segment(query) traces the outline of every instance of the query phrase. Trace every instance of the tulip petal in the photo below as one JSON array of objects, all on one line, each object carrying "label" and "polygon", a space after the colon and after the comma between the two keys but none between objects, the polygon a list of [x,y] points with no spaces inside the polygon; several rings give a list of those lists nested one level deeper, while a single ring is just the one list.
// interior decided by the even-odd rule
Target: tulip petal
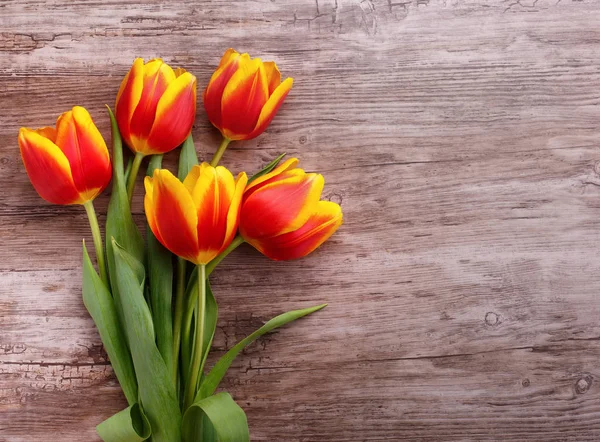
[{"label": "tulip petal", "polygon": [[133,139],[140,139],[136,144],[140,145],[148,136],[155,120],[156,112],[159,100],[163,95],[170,83],[174,81],[176,76],[172,68],[160,59],[156,59],[150,61],[144,65],[143,84],[143,88],[141,96],[130,121],[130,131]]},{"label": "tulip petal", "polygon": [[294,169],[271,179],[277,181],[268,183],[248,196],[245,196],[241,211],[240,232],[245,239],[259,239],[277,236],[300,228],[307,220],[314,209],[314,205],[319,201],[324,184],[323,176],[319,174],[299,174],[293,171],[304,172],[299,169]]},{"label": "tulip petal", "polygon": [[155,237],[164,245],[165,241],[160,234],[156,220],[155,211],[153,179],[147,176],[144,180],[144,185],[146,193],[144,200],[144,209],[148,223]]},{"label": "tulip petal", "polygon": [[213,74],[203,94],[203,99],[207,115],[212,124],[220,129],[222,121],[221,114],[221,105],[223,92],[227,84],[238,68],[241,63],[246,63],[250,59],[247,53],[241,55],[232,49],[228,49],[223,56],[217,69]]},{"label": "tulip petal", "polygon": [[158,102],[155,119],[147,143],[146,154],[154,154],[165,153],[180,145],[189,136],[195,119],[196,109],[196,77],[187,72],[181,75],[171,82]]},{"label": "tulip petal", "polygon": [[248,180],[248,178],[245,172],[240,172],[236,178],[235,183],[235,189],[231,201],[227,217],[227,224],[225,238],[222,248],[223,251],[232,241],[237,231],[239,223],[241,211],[241,206],[244,190]]},{"label": "tulip petal", "polygon": [[145,200],[145,207],[146,213],[152,213],[148,217],[149,223],[155,235],[163,245],[173,253],[197,264],[197,217],[194,204],[189,193],[181,182],[169,171],[165,169],[156,169],[152,178],[146,177],[145,182],[146,188],[152,186],[151,192],[147,192]]},{"label": "tulip petal", "polygon": [[197,182],[200,176],[200,172],[203,168],[199,165],[193,165],[183,182],[184,185],[190,194],[192,195]]},{"label": "tulip petal", "polygon": [[304,257],[313,251],[329,238],[339,227],[342,223],[343,219],[341,208],[338,204],[327,201],[319,201],[315,207],[315,209],[305,224],[297,230],[272,238],[261,241],[248,241],[257,249],[266,256],[274,260],[289,260]]},{"label": "tulip petal", "polygon": [[86,109],[76,105],[72,110],[64,113],[57,119],[56,143],[68,160],[74,184],[83,199],[93,199],[107,186],[112,174],[110,159],[107,147],[103,138]]},{"label": "tulip petal", "polygon": [[175,77],[178,77],[187,72],[184,68],[179,67],[173,70]]},{"label": "tulip petal", "polygon": [[228,48],[225,52],[221,59],[219,63],[218,68],[220,68],[224,66],[230,62],[231,60],[236,59],[240,55],[237,51],[232,48]]},{"label": "tulip petal", "polygon": [[42,198],[51,203],[64,205],[82,203],[78,192],[74,184],[68,160],[62,151],[52,141],[33,130],[25,128],[21,128],[19,133],[18,140],[23,161],[29,177],[35,189]]},{"label": "tulip petal", "polygon": [[268,90],[268,84],[265,69],[261,60],[257,58],[241,65],[229,81],[223,92],[221,108],[223,135],[228,138],[234,140],[246,139],[247,135],[254,130],[262,110],[269,97]]},{"label": "tulip petal", "polygon": [[296,167],[299,162],[298,158],[290,158],[270,172],[257,178],[248,185],[245,191],[245,197],[248,197],[252,190],[257,188],[262,187],[261,185],[272,178]]},{"label": "tulip petal", "polygon": [[37,129],[34,131],[45,138],[49,139],[52,143],[56,144],[56,140],[57,134],[55,127],[51,127],[47,126],[49,127],[44,127]]},{"label": "tulip petal", "polygon": [[117,120],[120,132],[123,138],[129,146],[131,146],[130,123],[134,112],[140,100],[142,93],[144,81],[143,75],[144,71],[144,61],[140,58],[136,58],[131,68],[121,83],[117,96],[115,107],[115,116]]},{"label": "tulip petal", "polygon": [[275,62],[271,61],[269,62],[264,62],[264,65],[268,83],[269,85],[269,95],[273,94],[274,90],[280,85],[281,81],[281,75],[279,70]]},{"label": "tulip petal", "polygon": [[204,162],[201,166],[194,166],[200,169],[199,176],[192,194],[192,198],[196,206],[198,221],[197,230],[199,254],[198,261],[206,264],[219,254],[222,249],[227,230],[227,218],[233,195],[235,191],[235,182],[231,172],[221,166],[215,168]]},{"label": "tulip petal", "polygon": [[293,78],[287,78],[277,87],[262,109],[254,130],[250,134],[246,139],[251,139],[261,134],[269,125],[287,96],[293,84]]}]

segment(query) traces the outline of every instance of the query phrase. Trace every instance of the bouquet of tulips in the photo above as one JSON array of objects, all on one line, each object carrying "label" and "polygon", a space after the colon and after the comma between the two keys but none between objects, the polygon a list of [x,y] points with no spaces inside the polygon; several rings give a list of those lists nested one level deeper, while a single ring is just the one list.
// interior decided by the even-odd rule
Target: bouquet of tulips
[{"label": "bouquet of tulips", "polygon": [[[243,171],[236,176],[218,164],[229,142],[254,138],[266,129],[292,87],[292,78],[282,81],[277,65],[228,49],[204,91],[203,100],[208,118],[224,137],[210,164],[199,164],[191,134],[196,112],[196,77],[182,69],[173,69],[161,60],[136,59],[117,92],[114,116],[108,107],[112,131],[112,160],[103,137],[85,108],[77,106],[59,116],[55,127],[21,128],[18,138],[22,158],[31,182],[41,197],[52,204],[83,204],[89,218],[96,254],[98,273],[94,267],[83,243],[83,302],[94,321],[129,406],[98,425],[97,432],[106,442],[151,440],[155,442],[204,441],[241,442],[250,440],[246,415],[227,392],[215,392],[234,358],[248,345],[267,332],[323,308],[325,304],[279,315],[230,349],[209,371],[205,365],[217,324],[217,303],[208,279],[219,263],[244,241],[273,260],[297,259],[310,253],[334,233],[343,222],[340,205],[320,199],[324,183],[323,176],[300,169],[296,158],[282,162],[283,154],[249,178]],[[146,241],[133,220],[130,207],[138,171],[145,157],[149,157],[145,182]],[[94,200],[113,179],[103,241],[93,205]],[[163,155],[180,146],[177,176],[161,167]],[[125,161],[123,143],[134,153]]]}]

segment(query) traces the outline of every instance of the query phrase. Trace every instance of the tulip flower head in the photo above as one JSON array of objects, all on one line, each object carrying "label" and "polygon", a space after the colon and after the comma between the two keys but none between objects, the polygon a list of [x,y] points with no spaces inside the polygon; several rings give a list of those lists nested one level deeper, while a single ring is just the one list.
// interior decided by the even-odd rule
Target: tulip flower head
[{"label": "tulip flower head", "polygon": [[227,49],[217,69],[212,76],[203,94],[204,103],[208,117],[212,124],[221,131],[224,138],[231,140],[248,140],[260,135],[270,123],[292,87],[293,79],[289,77],[282,82],[280,72],[274,62],[263,62],[260,58],[251,59],[248,54],[240,54],[232,49]]},{"label": "tulip flower head", "polygon": [[75,204],[84,204],[96,198],[106,187],[111,179],[112,173],[110,158],[106,144],[87,110],[82,107],[76,106],[58,117],[55,127],[45,127],[38,129],[20,128],[18,140],[23,161],[29,177],[35,189],[42,198],[51,203],[64,205]]},{"label": "tulip flower head", "polygon": [[154,59],[144,64],[143,59],[137,58],[122,82],[116,100],[116,117],[121,135],[132,151],[145,155],[166,153],[181,144],[190,135],[196,112],[196,77],[182,69],[174,70],[160,59]]},{"label": "tulip flower head", "polygon": [[163,169],[155,170],[152,177],[145,177],[145,210],[150,228],[158,240],[173,253],[195,264],[207,264],[226,248],[234,238],[238,226],[241,200],[248,176],[242,172],[235,179],[229,170],[221,166],[215,168],[206,163],[192,168],[182,184],[170,171]]},{"label": "tulip flower head", "polygon": [[319,200],[325,182],[321,174],[307,173],[295,167],[299,161],[293,157],[271,172],[256,179],[249,184],[244,193],[240,218],[240,235],[249,243],[266,256],[275,260],[289,260],[306,256],[317,248],[333,234],[342,223],[342,212],[339,204]]}]

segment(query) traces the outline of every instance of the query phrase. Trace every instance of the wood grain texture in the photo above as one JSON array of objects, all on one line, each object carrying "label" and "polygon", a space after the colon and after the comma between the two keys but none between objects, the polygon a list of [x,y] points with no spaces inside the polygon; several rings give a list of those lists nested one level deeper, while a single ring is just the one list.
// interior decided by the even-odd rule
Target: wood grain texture
[{"label": "wood grain texture", "polygon": [[[76,104],[87,106],[106,138],[110,133],[104,103],[112,104],[121,79],[135,57],[162,57],[195,73],[203,89],[224,50],[230,46],[277,62],[285,76],[294,76],[294,88],[267,133],[252,141],[232,144],[222,161],[233,170],[256,170],[282,150],[300,158],[305,169],[322,171],[326,179],[325,198],[342,203],[346,223],[326,245],[305,260],[276,264],[243,247],[214,273],[213,288],[221,307],[213,360],[270,317],[290,309],[328,302],[330,307],[260,340],[239,357],[223,385],[246,410],[254,441],[600,441],[600,262],[598,248],[600,241],[600,5],[595,0],[295,0],[134,2],[127,0],[93,1],[0,1],[0,412],[0,442],[97,441],[93,426],[126,405],[93,325],[81,302],[81,238],[92,243],[83,209],[47,206],[31,188],[19,157],[16,139],[18,127],[50,125],[59,113]],[[219,137],[200,110],[193,132],[200,158],[210,159]],[[143,222],[141,190],[134,201],[136,220]],[[104,214],[108,197],[102,196],[96,206]],[[174,168],[175,155],[168,156],[167,165]]]}]

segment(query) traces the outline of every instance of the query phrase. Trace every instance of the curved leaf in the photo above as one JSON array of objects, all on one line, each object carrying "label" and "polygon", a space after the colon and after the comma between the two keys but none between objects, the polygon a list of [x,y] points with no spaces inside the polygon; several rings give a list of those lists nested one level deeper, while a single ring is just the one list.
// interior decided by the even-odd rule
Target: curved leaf
[{"label": "curved leaf", "polygon": [[191,133],[183,143],[181,147],[179,158],[178,169],[178,176],[179,180],[183,182],[186,177],[193,166],[199,164],[195,147]]},{"label": "curved leaf", "polygon": [[116,309],[110,293],[94,269],[84,243],[83,248],[83,271],[82,294],[84,304],[95,323],[114,371],[129,404],[137,402],[137,383],[132,360],[128,350],[124,333],[119,321]]},{"label": "curved leaf", "polygon": [[[168,375],[172,377],[173,365],[173,341],[172,306],[173,276],[173,256],[155,237],[147,224],[147,257],[150,300],[151,310],[158,348],[169,371]],[[154,170],[160,168],[162,163],[162,155],[152,155],[147,171],[147,176],[152,176]]]},{"label": "curved leaf", "polygon": [[272,319],[260,328],[231,348],[214,366],[210,372],[204,379],[197,394],[195,401],[197,401],[212,395],[220,383],[227,371],[233,361],[241,351],[259,337],[275,329],[295,320],[324,308],[327,304],[320,305],[304,309],[291,311],[280,315]]},{"label": "curved leaf", "polygon": [[127,337],[138,382],[140,402],[151,425],[153,442],[179,442],[180,436],[181,415],[176,393],[165,363],[156,346],[151,314],[143,296],[142,288],[144,284],[144,269],[140,262],[128,253],[112,239],[112,247],[116,269],[115,278],[121,297],[121,307],[123,312],[125,333]]},{"label": "curved leaf", "polygon": [[[192,347],[193,343],[191,339],[192,333],[192,326],[194,322],[192,319],[192,314],[198,298],[197,270],[196,268],[192,275],[186,291],[187,306],[184,321],[184,328],[182,344],[182,355],[183,367],[189,367],[191,362]],[[206,302],[204,328],[203,358],[202,367],[203,367],[210,351],[216,328],[218,316],[218,306],[209,282],[207,278],[206,283]],[[189,376],[188,370],[184,370],[185,382],[187,383]]]},{"label": "curved leaf", "polygon": [[246,415],[242,409],[238,406],[229,394],[224,391],[219,394],[194,402],[186,412],[183,419],[182,430],[183,442],[249,442],[250,439]]},{"label": "curved leaf", "polygon": [[98,434],[104,442],[138,442],[143,441],[149,438],[151,434],[151,430],[150,425],[139,404],[135,403],[112,416],[97,426],[96,430]]},{"label": "curved leaf", "polygon": [[113,113],[107,106],[111,122],[113,151],[112,165],[113,163],[112,192],[107,211],[106,228],[106,250],[112,295],[115,299],[115,305],[121,323],[123,319],[119,300],[120,294],[115,279],[115,264],[111,238],[115,238],[117,242],[140,262],[144,262],[144,243],[141,235],[133,220],[127,195],[123,165],[123,154],[121,136]]}]

